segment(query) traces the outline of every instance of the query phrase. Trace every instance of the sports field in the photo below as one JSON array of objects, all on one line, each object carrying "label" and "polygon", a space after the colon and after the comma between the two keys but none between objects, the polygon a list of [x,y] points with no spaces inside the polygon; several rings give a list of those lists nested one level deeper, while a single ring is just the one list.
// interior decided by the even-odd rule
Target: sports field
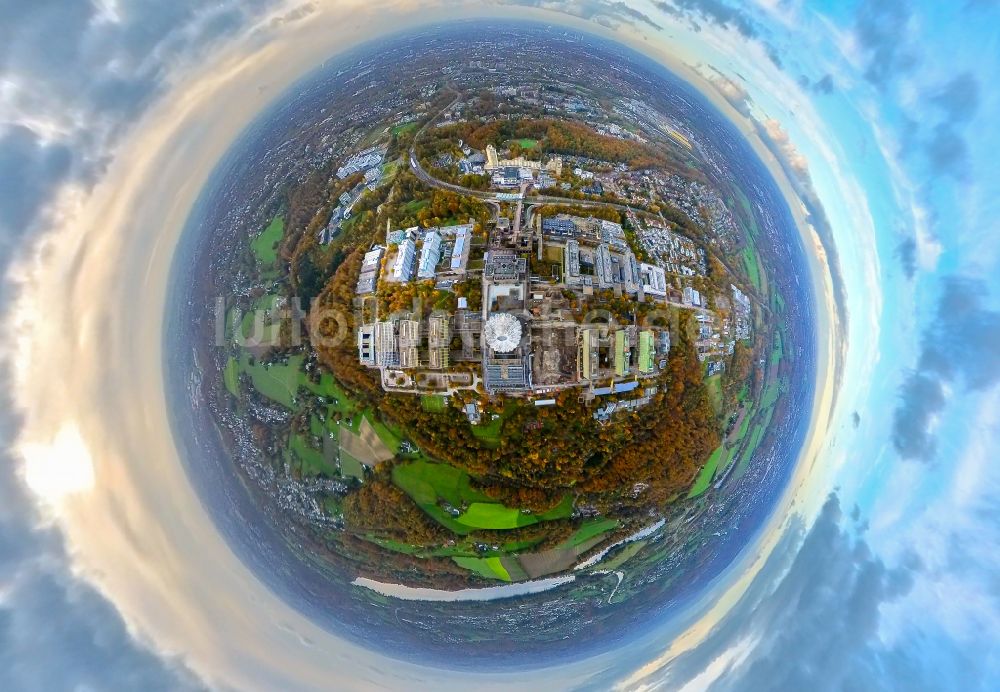
[{"label": "sports field", "polygon": [[523,149],[535,149],[538,145],[538,140],[527,138],[522,138],[520,139],[511,140],[510,144],[517,144]]},{"label": "sports field", "polygon": [[424,410],[434,413],[439,413],[444,411],[447,405],[444,397],[439,395],[425,395],[421,397],[421,404]]}]

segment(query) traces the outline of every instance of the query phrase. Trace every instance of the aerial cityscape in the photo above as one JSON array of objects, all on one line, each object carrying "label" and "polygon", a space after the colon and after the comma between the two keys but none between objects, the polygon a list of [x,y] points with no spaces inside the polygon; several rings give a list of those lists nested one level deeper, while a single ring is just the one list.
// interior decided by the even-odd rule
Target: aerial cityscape
[{"label": "aerial cityscape", "polygon": [[[386,646],[405,647],[420,631],[384,618],[380,599],[411,593],[546,587],[542,595],[510,602],[399,602],[410,620],[435,622],[421,646],[446,648],[450,630],[481,641],[484,656],[501,642],[552,642],[598,621],[617,629],[644,603],[664,602],[697,586],[692,576],[738,549],[739,535],[710,527],[741,521],[750,530],[779,488],[804,421],[794,413],[809,394],[809,382],[790,377],[793,368],[808,368],[812,307],[778,256],[794,256],[796,241],[751,157],[732,156],[736,136],[679,86],[578,36],[516,26],[484,33],[460,26],[400,40],[389,52],[364,53],[317,76],[309,88],[268,115],[282,126],[259,133],[245,153],[256,165],[220,170],[218,196],[207,208],[205,236],[191,263],[210,280],[191,284],[197,361],[217,368],[207,417],[192,417],[213,475],[232,476],[231,458],[267,525],[296,546],[286,567],[311,582],[316,561],[351,594],[336,622],[366,619]],[[553,614],[552,629],[523,628],[536,606]],[[590,598],[606,604],[592,612],[566,608]],[[555,66],[547,57],[557,49],[575,59]],[[413,68],[402,74],[392,68],[400,59]],[[550,587],[574,583],[572,594]]]},{"label": "aerial cityscape", "polygon": [[1000,333],[996,66],[1000,2],[907,0],[559,0],[97,1],[0,2],[0,308],[8,332],[0,351],[0,691],[99,690],[319,690],[916,691],[990,692],[1000,687],[999,539]]}]

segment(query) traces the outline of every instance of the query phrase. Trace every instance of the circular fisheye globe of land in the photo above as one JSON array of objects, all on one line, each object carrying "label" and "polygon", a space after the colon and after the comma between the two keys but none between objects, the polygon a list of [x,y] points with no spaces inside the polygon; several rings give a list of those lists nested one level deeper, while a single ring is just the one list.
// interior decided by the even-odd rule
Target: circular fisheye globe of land
[{"label": "circular fisheye globe of land", "polygon": [[396,656],[467,666],[500,652],[518,652],[526,662],[588,656],[613,641],[628,640],[696,598],[737,556],[762,524],[786,483],[807,427],[813,385],[813,305],[800,238],[775,183],[737,130],[689,85],[644,57],[594,37],[539,25],[464,23],[409,33],[332,60],[273,103],[222,161],[196,207],[174,266],[167,352],[175,430],[191,480],[234,550],[277,594],[328,629]]}]

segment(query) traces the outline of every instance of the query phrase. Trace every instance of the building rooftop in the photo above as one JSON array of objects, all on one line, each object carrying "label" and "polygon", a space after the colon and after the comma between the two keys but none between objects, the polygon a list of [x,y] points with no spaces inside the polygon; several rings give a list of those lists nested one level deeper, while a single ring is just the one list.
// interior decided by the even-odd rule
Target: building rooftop
[{"label": "building rooftop", "polygon": [[491,316],[484,327],[484,336],[489,347],[499,353],[509,353],[515,350],[521,342],[522,328],[520,322],[511,314],[502,313]]}]

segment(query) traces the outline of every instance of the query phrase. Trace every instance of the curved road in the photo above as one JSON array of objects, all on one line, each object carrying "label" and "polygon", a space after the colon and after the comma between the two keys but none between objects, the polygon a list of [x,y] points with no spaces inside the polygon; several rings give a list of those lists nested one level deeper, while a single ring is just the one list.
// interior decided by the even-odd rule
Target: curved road
[{"label": "curved road", "polygon": [[[506,200],[500,200],[495,192],[476,190],[440,180],[430,175],[421,165],[416,155],[416,145],[428,127],[438,120],[443,113],[449,110],[461,100],[461,93],[455,99],[434,116],[427,121],[414,136],[409,153],[410,167],[419,180],[431,186],[485,201],[498,203]],[[635,208],[628,205],[592,200],[580,200],[556,196],[532,195],[523,198],[534,205],[545,204],[555,204],[597,208],[604,207],[613,208],[624,211],[639,212]]]},{"label": "curved road", "polygon": [[[416,155],[416,145],[422,135],[432,123],[436,122],[445,111],[449,110],[462,99],[459,93],[454,100],[433,117],[428,120],[415,135],[409,153],[410,167],[419,180],[430,186],[479,199],[485,202],[496,204],[510,201],[498,199],[496,192],[476,190],[440,180],[429,174],[421,165]],[[550,204],[557,205],[599,208],[612,208],[634,214],[649,213],[628,205],[601,201],[576,199],[544,195],[522,196],[530,204],[529,211],[538,206]],[[763,309],[770,314],[770,305],[751,287],[750,295],[756,298]],[[739,276],[726,258],[715,253],[711,253],[720,261],[733,276]]]}]

